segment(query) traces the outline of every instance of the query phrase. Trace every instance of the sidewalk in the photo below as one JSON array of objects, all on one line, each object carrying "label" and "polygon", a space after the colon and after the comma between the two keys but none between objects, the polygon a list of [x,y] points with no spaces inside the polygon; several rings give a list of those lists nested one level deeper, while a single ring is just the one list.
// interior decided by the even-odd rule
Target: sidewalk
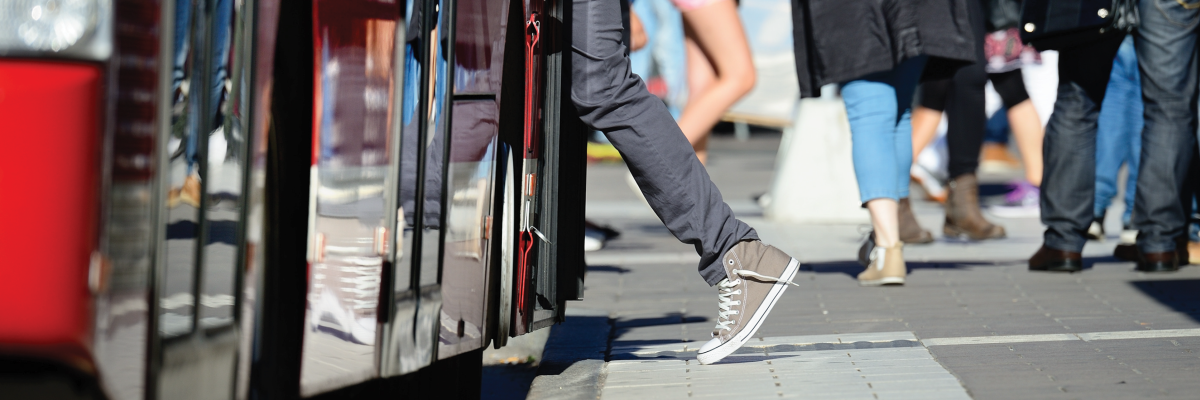
[{"label": "sidewalk", "polygon": [[[1028,273],[1025,261],[1040,245],[1041,227],[1037,219],[993,219],[1008,228],[1008,239],[978,243],[945,240],[940,234],[942,211],[937,204],[914,202],[919,221],[939,239],[932,245],[905,247],[911,273],[904,287],[860,288],[853,277],[862,269],[853,261],[862,236],[858,226],[779,224],[765,221],[752,197],[768,190],[779,137],[756,136],[747,143],[724,137],[713,138],[709,171],[738,216],[756,228],[763,239],[798,258],[804,267],[760,331],[757,339],[721,363],[702,367],[695,362],[695,350],[708,339],[716,317],[716,292],[698,277],[694,249],[677,242],[627,186],[622,164],[594,165],[588,171],[588,218],[612,226],[623,234],[601,251],[589,253],[585,300],[568,304],[568,323],[553,329],[540,375],[534,382],[529,398],[686,398],[690,397],[876,399],[901,398],[939,399],[1086,398],[1199,398],[1200,392],[1200,268],[1190,266],[1175,274],[1145,275],[1110,257],[1116,236],[1103,243],[1089,243],[1084,255],[1095,266],[1078,274]],[[563,371],[574,370],[576,384],[569,384]],[[597,339],[585,340],[579,333],[588,332]]]}]

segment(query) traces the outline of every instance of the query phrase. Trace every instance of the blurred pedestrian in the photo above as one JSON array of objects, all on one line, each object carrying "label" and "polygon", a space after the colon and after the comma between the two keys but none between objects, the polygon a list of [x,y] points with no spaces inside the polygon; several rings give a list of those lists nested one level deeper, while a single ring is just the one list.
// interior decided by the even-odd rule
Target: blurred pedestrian
[{"label": "blurred pedestrian", "polygon": [[711,340],[698,349],[697,360],[702,364],[711,364],[734,352],[753,336],[799,269],[799,262],[776,248],[762,243],[753,229],[735,217],[662,101],[648,92],[645,83],[631,71],[625,44],[620,0],[573,0],[571,59],[571,98],[582,121],[593,129],[602,131],[621,153],[649,205],[672,233],[681,241],[694,246],[701,260],[698,266],[701,277],[718,289],[718,316]]},{"label": "blurred pedestrian", "polygon": [[[983,0],[967,0],[967,10],[976,45],[975,62],[958,70],[952,79],[927,82],[922,85],[918,102],[920,110],[914,114],[914,138],[914,142],[927,143],[944,109],[948,121],[947,140],[949,160],[948,167],[949,186],[943,232],[946,237],[965,237],[975,241],[1006,237],[1005,228],[984,219],[980,207],[977,171],[986,130],[985,89],[989,79],[1014,118],[1014,132],[1021,131],[1017,139],[1026,138],[1040,140],[1041,124],[1025,89],[1020,70],[1021,47],[1019,41],[1009,40],[1009,26],[998,32],[987,35]],[[1037,155],[1026,158],[1036,161],[1032,167],[1040,176],[1040,145]],[[998,44],[987,40],[1000,35]],[[1015,22],[1000,22],[1015,27]]]},{"label": "blurred pedestrian", "polygon": [[870,251],[868,268],[858,276],[859,284],[866,286],[904,283],[907,269],[902,253],[900,230],[900,201],[908,197],[909,169],[912,162],[911,107],[915,87],[921,78],[938,79],[949,77],[958,67],[977,61],[974,33],[969,31],[964,0],[933,0],[921,2],[882,2],[863,0],[835,1],[801,0],[792,7],[795,53],[801,96],[812,96],[817,88],[825,84],[840,83],[852,134],[852,151],[861,200],[871,214],[874,248]]},{"label": "blurred pedestrian", "polygon": [[708,140],[712,129],[730,107],[753,89],[756,78],[750,51],[734,0],[672,0],[682,13],[684,27],[689,98],[677,123],[687,137],[702,164],[706,164]]},{"label": "blurred pedestrian", "polygon": [[[1144,124],[1141,141],[1142,147],[1132,219],[1134,228],[1138,230],[1136,270],[1144,272],[1172,272],[1188,263],[1186,225],[1190,202],[1181,189],[1196,143],[1197,70],[1196,31],[1200,10],[1183,2],[1158,2],[1142,1],[1137,6],[1141,22],[1136,33],[1134,45],[1141,77]],[[1086,241],[1086,232],[1094,216],[1096,157],[1096,124],[1115,56],[1119,49],[1124,35],[1123,31],[1113,29],[1095,41],[1061,50],[1059,64],[1059,95],[1047,130],[1046,167],[1042,196],[1043,222],[1048,227],[1043,246],[1030,260],[1030,270],[1071,272],[1082,270],[1081,251]]]}]

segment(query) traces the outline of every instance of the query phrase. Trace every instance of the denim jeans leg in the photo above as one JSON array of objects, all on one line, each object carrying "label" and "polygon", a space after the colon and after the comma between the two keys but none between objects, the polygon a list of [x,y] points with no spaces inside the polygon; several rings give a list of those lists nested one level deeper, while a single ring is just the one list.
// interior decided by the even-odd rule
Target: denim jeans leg
[{"label": "denim jeans leg", "polygon": [[900,199],[896,182],[896,168],[899,163],[896,146],[896,122],[898,118],[895,89],[884,81],[864,79],[851,81],[843,85],[841,91],[851,130],[853,163],[862,203],[881,198]]},{"label": "denim jeans leg", "polygon": [[1122,222],[1127,225],[1132,209],[1134,188],[1136,184],[1136,176],[1137,160],[1140,155],[1131,151],[1131,144],[1136,143],[1136,148],[1140,150],[1140,137],[1142,126],[1142,111],[1141,92],[1135,52],[1133,46],[1133,39],[1130,35],[1122,43],[1114,60],[1107,91],[1102,104],[1097,131],[1096,178],[1095,200],[1093,216],[1097,218],[1103,216],[1117,193],[1118,175],[1121,165],[1128,162],[1130,172],[1126,192],[1126,205]]},{"label": "denim jeans leg", "polygon": [[1129,102],[1129,115],[1133,116],[1129,127],[1132,133],[1126,137],[1127,144],[1126,149],[1127,154],[1125,157],[1128,170],[1124,199],[1125,205],[1125,210],[1122,217],[1122,226],[1131,226],[1137,190],[1138,175],[1140,167],[1141,152],[1144,108],[1141,97],[1140,77],[1136,75],[1138,70],[1134,67],[1135,80],[1137,87]]},{"label": "denim jeans leg", "polygon": [[909,167],[912,162],[911,121],[911,101],[917,80],[924,66],[924,58],[906,60],[891,71],[873,74],[843,84],[841,91],[851,129],[853,161],[860,192],[860,198],[863,203],[880,198],[900,199],[908,196]]},{"label": "denim jeans leg", "polygon": [[1192,155],[1192,147],[1196,145],[1197,115],[1197,77],[1196,30],[1200,9],[1188,9],[1175,0],[1144,0],[1138,4],[1141,20],[1136,39],[1136,48],[1141,74],[1145,124],[1142,135],[1142,158],[1138,177],[1133,224],[1139,231],[1138,244],[1142,251],[1149,253],[1171,251],[1175,249],[1175,238],[1184,235],[1188,212],[1181,189]]},{"label": "denim jeans leg", "polygon": [[1053,112],[1048,123],[1044,140],[1044,171],[1040,202],[1042,223],[1047,226],[1044,236],[1045,246],[1062,251],[1080,252],[1086,242],[1085,233],[1093,218],[1096,171],[1096,145],[1097,123],[1112,67],[1112,61],[1118,50],[1122,36],[1113,35],[1092,43],[1060,51],[1058,93]]},{"label": "denim jeans leg", "polygon": [[1047,229],[1044,235],[1045,245],[1058,250],[1080,252],[1086,242],[1085,232],[1093,216],[1094,186],[1095,179],[1096,129],[1100,106],[1088,97],[1077,83],[1065,81],[1060,83],[1054,110],[1047,126],[1044,141],[1044,175],[1041,187],[1041,219]]}]

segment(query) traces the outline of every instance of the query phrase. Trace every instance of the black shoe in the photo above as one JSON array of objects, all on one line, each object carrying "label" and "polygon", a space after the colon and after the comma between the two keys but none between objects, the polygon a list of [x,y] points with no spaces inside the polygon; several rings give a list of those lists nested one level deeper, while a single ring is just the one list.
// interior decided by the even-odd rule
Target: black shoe
[{"label": "black shoe", "polygon": [[1077,272],[1083,269],[1082,264],[1081,253],[1077,252],[1072,252],[1053,249],[1044,245],[1029,259],[1029,271],[1036,271],[1061,272]]},{"label": "black shoe", "polygon": [[1179,257],[1179,252],[1175,251],[1166,251],[1168,252],[1146,253],[1139,252],[1139,260],[1136,266],[1136,271],[1147,272],[1171,272],[1178,271],[1180,266]]},{"label": "black shoe", "polygon": [[1136,244],[1119,244],[1115,247],[1113,257],[1119,260],[1129,262],[1139,262],[1139,251]]},{"label": "black shoe", "polygon": [[864,267],[870,266],[870,255],[875,247],[875,232],[872,230],[869,234],[860,248],[858,254],[858,263]]}]

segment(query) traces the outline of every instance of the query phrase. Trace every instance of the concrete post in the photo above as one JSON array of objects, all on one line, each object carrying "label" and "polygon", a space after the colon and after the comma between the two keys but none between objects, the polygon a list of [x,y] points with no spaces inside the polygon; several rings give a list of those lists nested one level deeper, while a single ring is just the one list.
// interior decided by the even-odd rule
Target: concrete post
[{"label": "concrete post", "polygon": [[776,173],[769,192],[762,200],[765,217],[773,221],[811,223],[869,223],[869,215],[861,206],[852,160],[850,130],[843,101],[835,93],[833,85],[823,86],[821,98],[802,99],[798,102],[792,125],[784,130],[776,162]]}]

